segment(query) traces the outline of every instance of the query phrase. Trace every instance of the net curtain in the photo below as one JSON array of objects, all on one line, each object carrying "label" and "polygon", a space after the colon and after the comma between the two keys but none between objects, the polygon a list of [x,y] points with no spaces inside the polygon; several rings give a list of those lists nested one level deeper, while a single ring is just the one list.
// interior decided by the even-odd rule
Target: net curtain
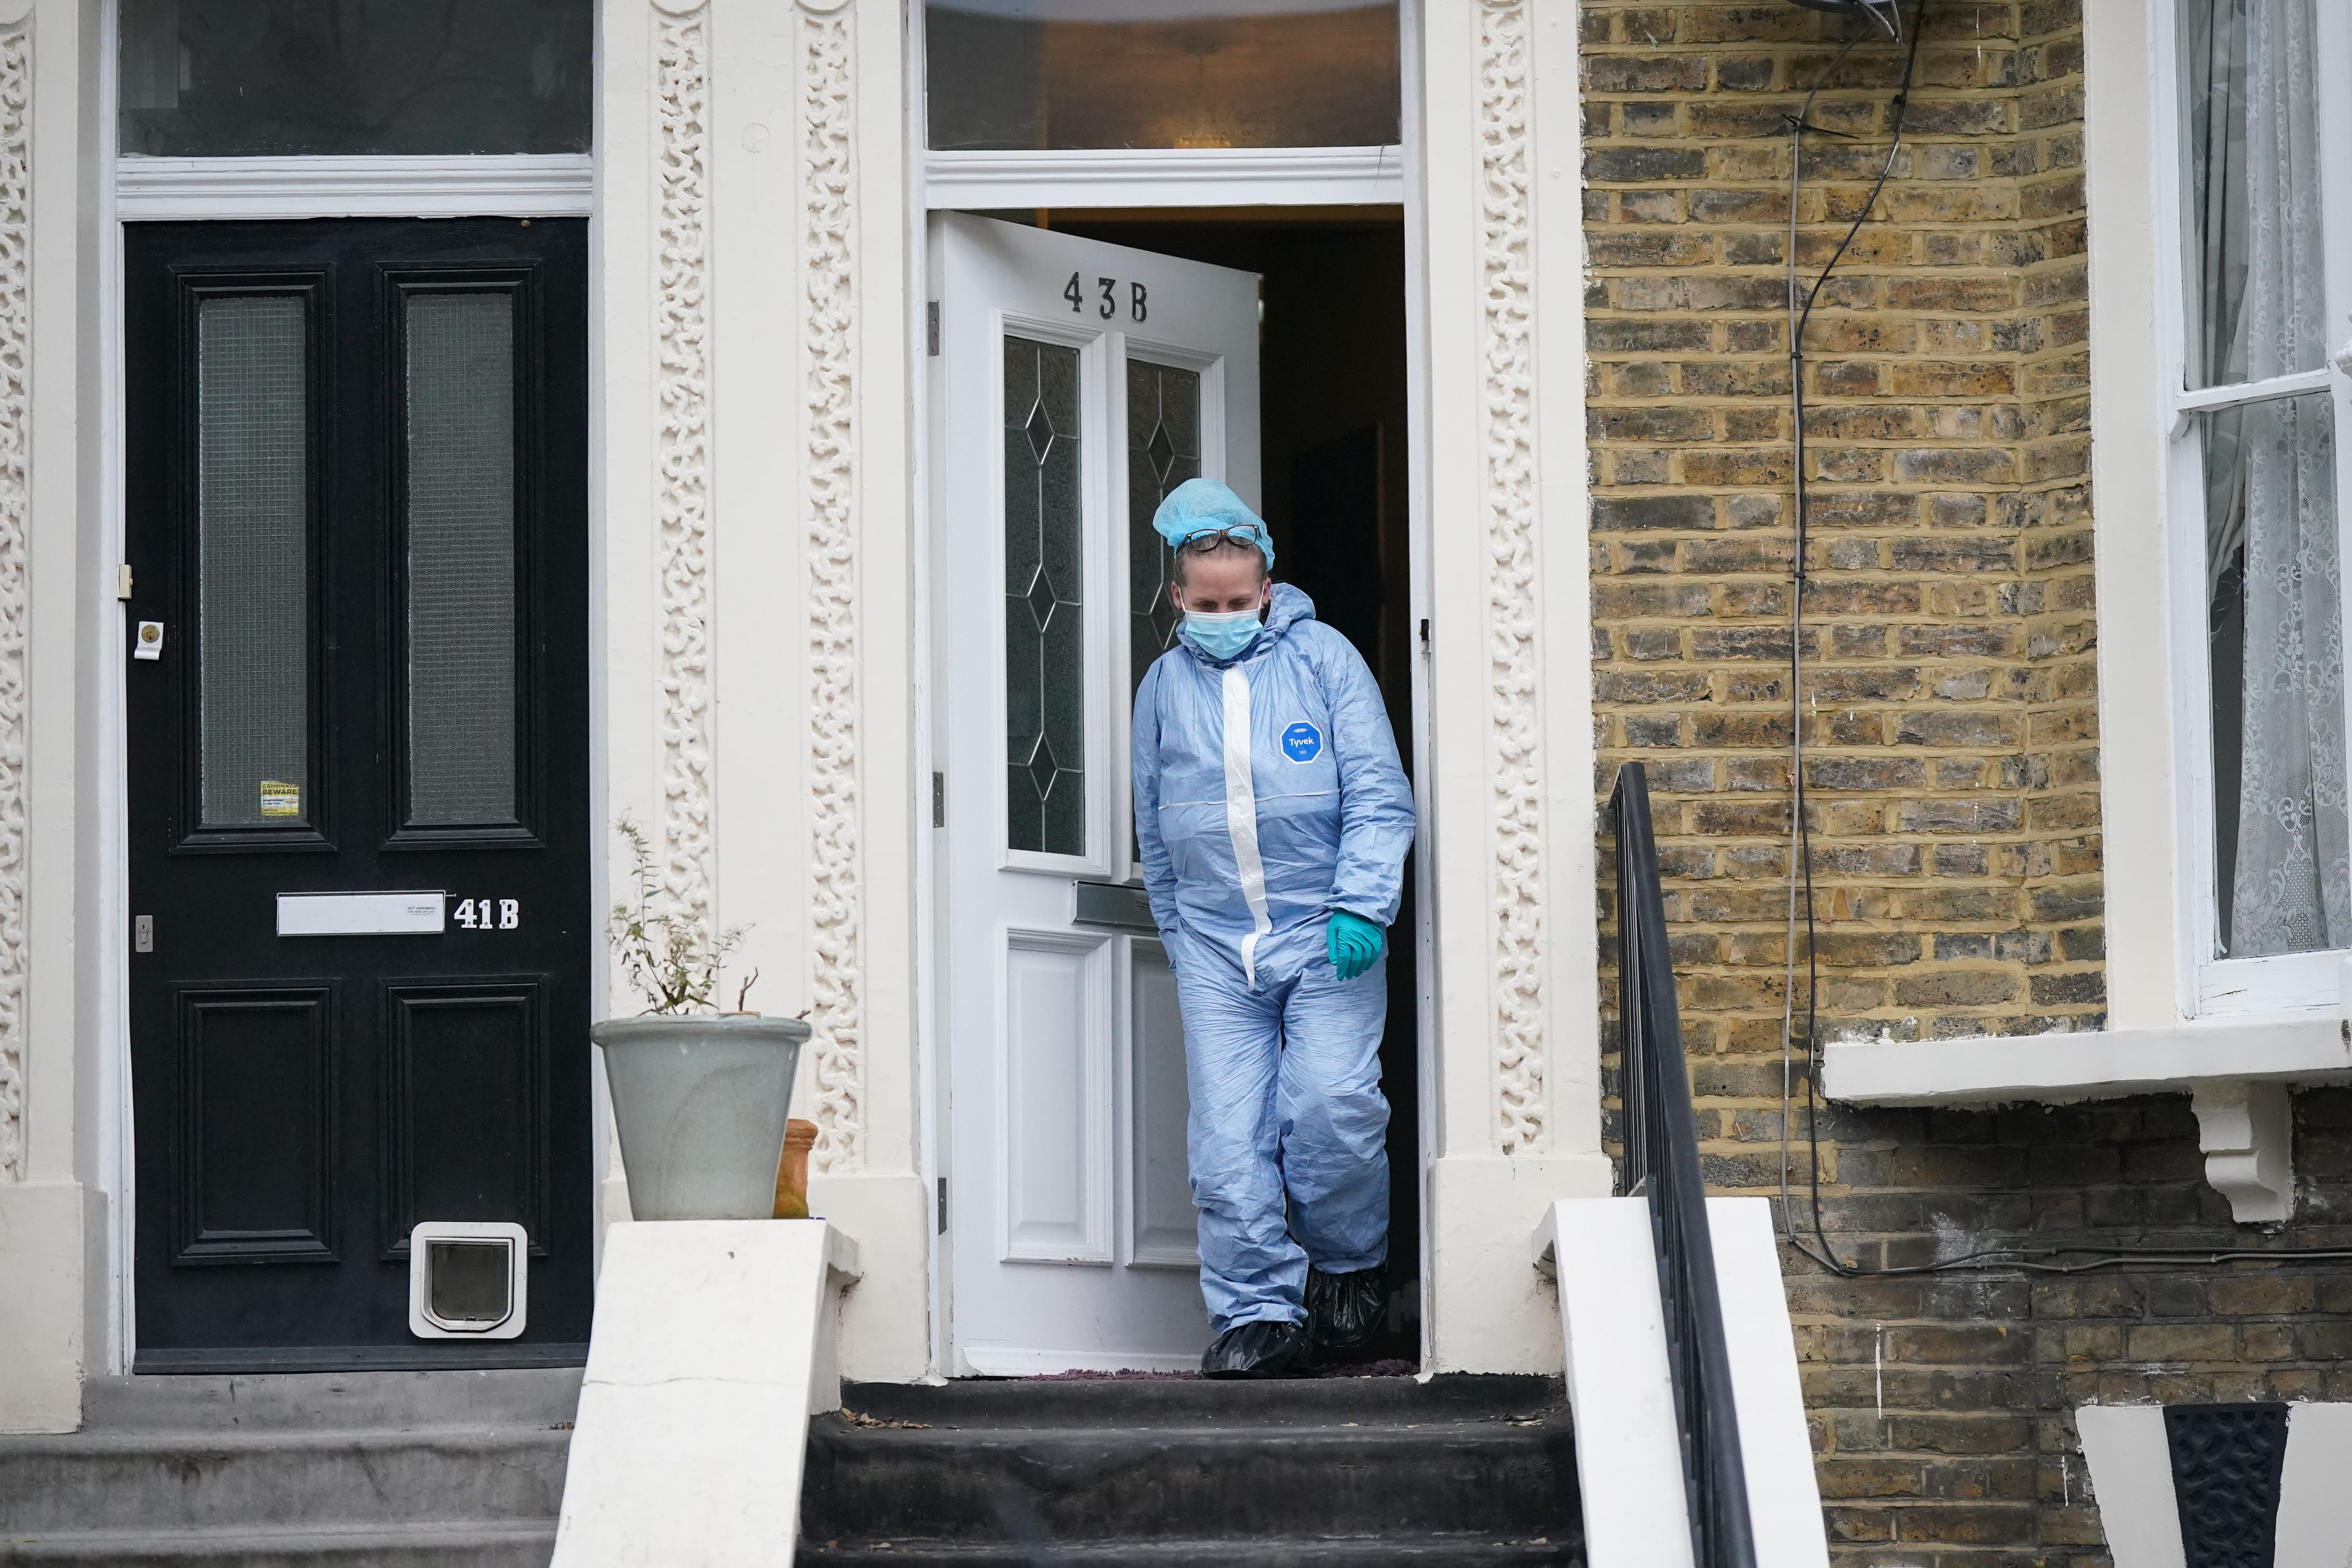
[{"label": "net curtain", "polygon": [[[2341,595],[2330,397],[2321,395],[2254,403],[2208,416],[2205,432],[2209,602],[2213,613],[2221,953],[2251,957],[2352,945],[2352,834],[2347,834]],[[2325,363],[2325,293],[2315,106],[2314,0],[2183,0],[2191,386],[2241,384],[2317,368]]]}]

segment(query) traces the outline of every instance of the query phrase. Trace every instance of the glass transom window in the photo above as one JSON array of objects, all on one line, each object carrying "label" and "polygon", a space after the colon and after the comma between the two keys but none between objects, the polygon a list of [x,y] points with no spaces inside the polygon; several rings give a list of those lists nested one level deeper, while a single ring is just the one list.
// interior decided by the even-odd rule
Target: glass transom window
[{"label": "glass transom window", "polygon": [[593,6],[588,0],[121,0],[119,145],[122,156],[574,154],[591,150]]},{"label": "glass transom window", "polygon": [[1231,148],[1390,145],[1402,140],[1398,6],[1354,0],[927,0],[929,145],[941,151]]}]

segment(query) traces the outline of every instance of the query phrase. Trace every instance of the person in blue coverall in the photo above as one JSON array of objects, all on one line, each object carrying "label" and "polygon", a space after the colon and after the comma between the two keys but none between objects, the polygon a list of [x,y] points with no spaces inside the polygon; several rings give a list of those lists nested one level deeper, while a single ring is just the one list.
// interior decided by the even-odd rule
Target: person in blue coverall
[{"label": "person in blue coverall", "polygon": [[1318,1351],[1362,1344],[1384,1311],[1389,1178],[1383,1142],[1390,1111],[1378,1082],[1386,1006],[1385,929],[1396,914],[1415,812],[1380,692],[1363,660],[1343,636],[1318,622],[1305,593],[1271,581],[1274,550],[1264,523],[1223,483],[1196,478],[1171,492],[1153,526],[1174,548],[1178,642],[1148,669],[1137,696],[1132,737],[1135,815],[1146,889],[1175,975],[1183,1024],[1191,1103],[1188,1151],[1206,1304],[1215,1337],[1202,1363],[1209,1377],[1272,1377],[1302,1372]]}]

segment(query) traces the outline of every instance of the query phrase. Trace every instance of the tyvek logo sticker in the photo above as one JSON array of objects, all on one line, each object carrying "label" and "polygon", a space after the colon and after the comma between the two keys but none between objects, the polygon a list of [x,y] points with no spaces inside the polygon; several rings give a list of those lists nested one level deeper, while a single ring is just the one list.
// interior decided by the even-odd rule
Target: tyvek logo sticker
[{"label": "tyvek logo sticker", "polygon": [[1310,723],[1301,721],[1289,726],[1281,735],[1281,744],[1286,754],[1292,762],[1299,763],[1309,763],[1319,755],[1323,743],[1323,739],[1318,729]]}]

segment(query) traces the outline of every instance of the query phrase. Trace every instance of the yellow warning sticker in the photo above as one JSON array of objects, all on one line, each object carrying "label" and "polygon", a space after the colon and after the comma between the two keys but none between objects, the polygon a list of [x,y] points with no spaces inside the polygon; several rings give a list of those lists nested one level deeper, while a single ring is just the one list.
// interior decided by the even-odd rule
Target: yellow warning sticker
[{"label": "yellow warning sticker", "polygon": [[266,818],[299,817],[301,814],[300,787],[297,784],[264,779],[259,785],[259,814]]}]

